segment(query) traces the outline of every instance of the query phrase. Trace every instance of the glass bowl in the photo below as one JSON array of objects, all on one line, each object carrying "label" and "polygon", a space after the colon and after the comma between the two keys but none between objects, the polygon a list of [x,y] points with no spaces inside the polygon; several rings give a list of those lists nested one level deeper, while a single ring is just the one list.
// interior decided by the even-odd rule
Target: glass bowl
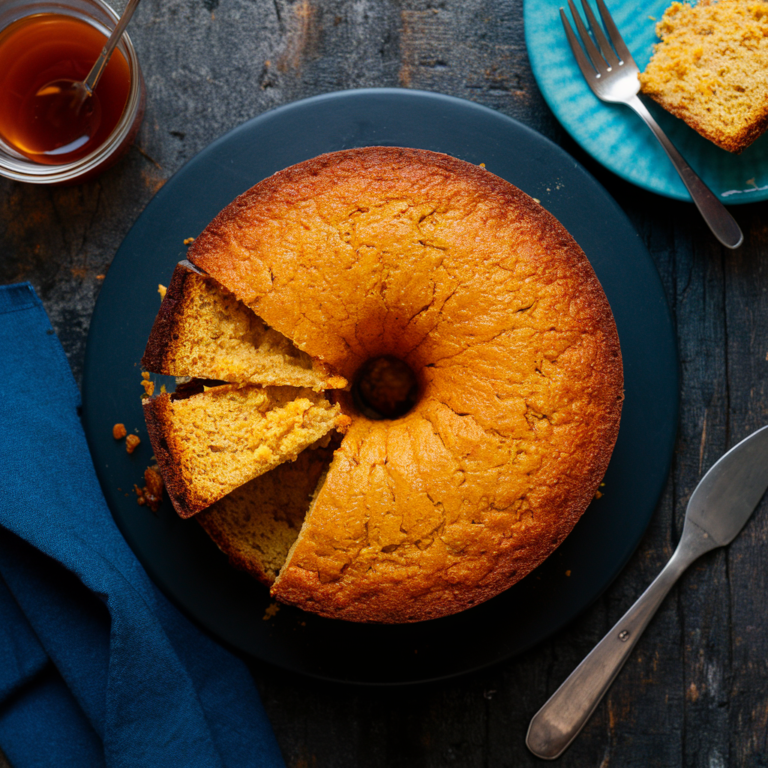
[{"label": "glass bowl", "polygon": [[[17,152],[0,138],[0,175],[19,181],[40,184],[74,184],[93,178],[115,163],[129,148],[135,137],[143,118],[145,101],[145,85],[135,50],[127,33],[123,35],[118,47],[128,63],[130,74],[130,86],[127,101],[121,117],[113,131],[101,146],[86,156],[69,163],[57,165],[40,164],[26,158]],[[101,0],[60,0],[56,2],[30,2],[23,0],[8,0],[0,4],[0,33],[16,21],[32,15],[44,13],[56,13],[75,17],[90,24],[107,36],[116,25],[119,17],[116,12]]]}]

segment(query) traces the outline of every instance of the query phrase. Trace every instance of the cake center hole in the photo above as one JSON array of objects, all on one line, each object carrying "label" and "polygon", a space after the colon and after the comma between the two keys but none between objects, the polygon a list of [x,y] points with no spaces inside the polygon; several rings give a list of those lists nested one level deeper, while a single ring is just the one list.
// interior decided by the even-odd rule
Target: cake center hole
[{"label": "cake center hole", "polygon": [[358,372],[352,388],[352,393],[356,407],[366,416],[373,419],[394,419],[406,414],[417,403],[419,386],[416,376],[411,368],[404,361],[392,356],[381,356],[367,361]]}]

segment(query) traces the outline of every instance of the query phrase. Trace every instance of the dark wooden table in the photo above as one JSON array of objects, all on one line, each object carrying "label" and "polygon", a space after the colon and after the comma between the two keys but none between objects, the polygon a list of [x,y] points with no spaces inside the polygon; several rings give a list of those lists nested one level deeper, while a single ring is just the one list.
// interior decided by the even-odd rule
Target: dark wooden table
[{"label": "dark wooden table", "polygon": [[[484,671],[442,683],[402,689],[364,689],[317,683],[253,663],[252,671],[289,766],[293,768],[504,767],[540,764],[524,747],[529,718],[644,589],[671,555],[680,533],[686,501],[703,472],[729,447],[768,420],[768,227],[764,202],[732,208],[745,233],[745,244],[733,253],[717,245],[691,205],[660,198],[619,180],[584,155],[559,126],[542,99],[532,75],[524,43],[521,0],[144,0],[129,28],[148,82],[147,114],[135,145],[119,164],[93,183],[58,190],[0,180],[0,284],[29,280],[42,299],[78,379],[81,375],[89,321],[102,281],[123,238],[143,208],[176,170],[218,136],[263,111],[307,96],[351,88],[384,86],[423,89],[463,97],[514,117],[562,145],[605,185],[634,223],[659,269],[676,328],[681,362],[681,417],[675,457],[666,489],[644,539],[625,571],[596,603],[561,633],[521,656]],[[560,762],[562,766],[768,766],[768,502],[764,501],[734,545],[703,557],[675,587],[592,720]]]}]

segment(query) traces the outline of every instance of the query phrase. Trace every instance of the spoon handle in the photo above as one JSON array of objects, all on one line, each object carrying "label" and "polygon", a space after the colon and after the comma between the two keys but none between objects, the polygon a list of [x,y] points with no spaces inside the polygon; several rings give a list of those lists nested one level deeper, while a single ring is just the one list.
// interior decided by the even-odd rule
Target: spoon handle
[{"label": "spoon handle", "polygon": [[637,641],[669,591],[687,567],[705,551],[712,548],[712,542],[700,544],[684,534],[671,559],[643,594],[572,673],[532,719],[526,738],[526,744],[533,754],[543,759],[555,759],[567,748],[584,726],[630,655]]},{"label": "spoon handle", "polygon": [[129,0],[122,15],[107,41],[99,56],[84,81],[84,84],[89,93],[92,94],[112,54],[133,14],[141,0]]}]

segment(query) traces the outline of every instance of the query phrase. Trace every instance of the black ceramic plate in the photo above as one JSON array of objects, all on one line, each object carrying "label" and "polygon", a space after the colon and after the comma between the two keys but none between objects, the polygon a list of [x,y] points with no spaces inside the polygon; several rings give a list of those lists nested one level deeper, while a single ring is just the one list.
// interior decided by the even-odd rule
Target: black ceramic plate
[{"label": "black ceramic plate", "polygon": [[[517,654],[562,628],[599,595],[623,568],[647,527],[665,483],[677,428],[678,372],[674,333],[657,271],[632,226],[603,188],[561,149],[528,128],[487,108],[438,94],[388,89],[334,93],[287,105],[249,121],[212,144],[180,170],[156,195],[125,239],[106,277],[91,323],[84,374],[84,424],[101,484],[118,526],[154,581],[173,601],[218,638],[252,656],[293,671],[331,680],[371,684],[403,684],[444,678],[477,669]],[[406,626],[359,625],[320,618],[284,606],[270,619],[263,618],[270,601],[264,587],[231,567],[194,520],[181,521],[166,502],[157,515],[137,504],[133,488],[152,458],[140,406],[140,358],[159,304],[158,283],[168,284],[174,265],[185,256],[184,239],[196,236],[232,198],[273,172],[321,153],[366,145],[406,146],[440,151],[486,167],[536,198],[564,224],[586,252],[605,289],[617,321],[625,365],[626,398],[618,442],[604,483],[603,496],[592,504],[563,546],[541,567],[505,593],[460,615]],[[142,436],[141,447],[132,456],[110,434],[116,421]]]}]

